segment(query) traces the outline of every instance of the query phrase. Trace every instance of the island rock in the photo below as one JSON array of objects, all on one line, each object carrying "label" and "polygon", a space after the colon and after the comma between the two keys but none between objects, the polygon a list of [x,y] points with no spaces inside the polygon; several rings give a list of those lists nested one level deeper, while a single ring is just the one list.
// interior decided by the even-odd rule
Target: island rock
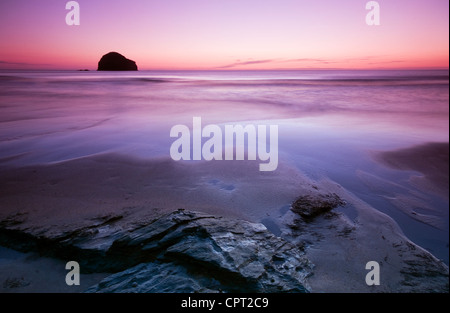
[{"label": "island rock", "polygon": [[110,52],[102,56],[98,64],[98,71],[137,71],[138,69],[135,61],[130,60],[120,54],[116,52]]}]

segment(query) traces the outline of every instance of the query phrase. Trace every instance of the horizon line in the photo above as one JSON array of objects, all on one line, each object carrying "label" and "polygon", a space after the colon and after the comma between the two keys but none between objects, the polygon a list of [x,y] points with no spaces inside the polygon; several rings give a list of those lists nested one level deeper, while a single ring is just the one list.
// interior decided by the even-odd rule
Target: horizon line
[{"label": "horizon line", "polygon": [[[405,70],[403,71],[422,70],[450,70],[450,67],[419,67],[397,68],[344,68],[334,67],[332,68],[294,68],[290,69],[284,68],[275,69],[277,68],[267,69],[240,69],[218,68],[212,68],[208,69],[194,68],[190,69],[184,68],[150,68],[138,69],[137,72],[141,71],[216,71],[225,72],[248,71],[317,71],[337,70],[344,71],[342,70],[353,71],[398,71]],[[75,68],[0,68],[0,71],[84,71],[97,72],[97,69],[81,68],[73,69]],[[130,71],[118,71],[116,72],[130,72]],[[132,73],[137,71],[131,71]]]}]

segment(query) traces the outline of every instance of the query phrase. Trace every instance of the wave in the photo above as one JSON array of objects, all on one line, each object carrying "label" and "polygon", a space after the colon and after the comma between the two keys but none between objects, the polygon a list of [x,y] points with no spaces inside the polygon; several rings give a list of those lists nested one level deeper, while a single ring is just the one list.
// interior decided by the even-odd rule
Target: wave
[{"label": "wave", "polygon": [[255,71],[231,72],[206,71],[162,72],[144,71],[131,74],[124,72],[105,73],[101,72],[37,72],[15,72],[0,74],[0,83],[17,82],[23,81],[65,84],[70,83],[88,83],[153,84],[172,83],[205,86],[219,86],[223,87],[230,86],[307,86],[353,86],[376,85],[380,86],[393,85],[399,86],[420,85],[449,85],[448,71],[416,71],[412,72],[400,71],[388,74],[375,71],[357,72],[348,71],[332,72],[328,71],[324,73],[320,71],[310,72],[297,71],[284,73],[265,71],[259,72]]}]

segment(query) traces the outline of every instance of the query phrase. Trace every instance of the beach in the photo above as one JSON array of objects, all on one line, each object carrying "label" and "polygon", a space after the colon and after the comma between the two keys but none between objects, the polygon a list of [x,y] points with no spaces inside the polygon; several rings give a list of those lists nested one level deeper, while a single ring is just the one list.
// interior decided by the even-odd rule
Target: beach
[{"label": "beach", "polygon": [[[78,291],[85,291],[116,272],[131,270],[137,264],[124,262],[120,270],[101,257],[144,225],[150,227],[157,221],[164,221],[181,209],[201,216],[209,222],[201,225],[220,246],[225,239],[219,223],[239,228],[247,225],[254,230],[235,242],[226,242],[226,249],[245,249],[232,245],[259,236],[259,230],[277,246],[282,241],[297,251],[291,262],[302,264],[305,275],[294,279],[311,292],[448,292],[448,71],[424,72],[268,72],[173,72],[126,74],[75,73],[71,72],[2,73],[0,132],[0,221],[0,279],[4,292],[40,291],[40,278],[36,270],[64,263],[71,256],[62,253],[61,247],[85,257],[91,250],[100,255],[94,258],[105,266],[92,266]],[[200,116],[205,124],[277,125],[279,130],[278,166],[275,171],[261,172],[258,160],[174,161],[168,152],[174,139],[169,136],[171,127],[178,124],[191,125],[194,116]],[[333,194],[342,200],[339,205],[311,220],[299,216],[291,207],[298,197],[308,195],[314,199]],[[365,264],[370,261],[380,262],[382,285],[367,287]],[[254,264],[255,268],[267,262],[283,275],[288,275],[274,264],[268,251]],[[194,275],[191,279],[200,290],[217,288]],[[163,266],[172,266],[173,257],[158,249]],[[55,284],[46,291],[71,292],[63,284]],[[236,258],[238,276],[254,275],[255,270],[242,271]],[[49,270],[55,281],[64,271]],[[295,288],[281,282],[277,288]],[[153,269],[155,259],[145,259]],[[190,255],[208,263],[204,256]],[[423,99],[429,104],[424,114]],[[194,243],[202,238],[193,236]]]},{"label": "beach", "polygon": [[377,158],[386,165],[396,169],[420,172],[421,176],[417,175],[411,176],[410,183],[421,189],[427,189],[432,192],[448,198],[449,179],[448,177],[449,153],[449,147],[448,143],[429,143],[423,145],[407,149],[403,149],[398,151],[387,152],[378,154]]},{"label": "beach", "polygon": [[[62,237],[75,242],[86,227],[93,227],[89,234],[94,234],[99,221],[114,221],[116,216],[122,217],[115,227],[147,220],[153,220],[182,208],[237,220],[265,223],[271,232],[299,246],[314,266],[313,274],[308,280],[312,292],[440,292],[445,290],[447,266],[405,237],[402,231],[391,218],[371,207],[334,182],[327,180],[314,182],[298,173],[289,188],[279,183],[285,178],[263,180],[263,184],[251,174],[253,166],[236,166],[239,172],[249,172],[248,179],[254,183],[249,185],[259,191],[274,192],[287,196],[328,193],[338,194],[354,212],[351,218],[339,212],[334,212],[306,222],[287,208],[283,210],[269,210],[279,204],[279,199],[258,198],[258,211],[240,210],[240,203],[246,202],[250,195],[246,186],[249,182],[240,182],[238,188],[245,189],[230,196],[229,186],[225,183],[232,173],[228,171],[224,176],[215,177],[218,181],[202,187],[191,181],[176,179],[180,177],[192,178],[200,173],[195,173],[195,167],[200,167],[201,176],[205,175],[202,165],[174,166],[168,161],[149,162],[129,159],[115,155],[107,155],[46,166],[34,166],[1,172],[3,190],[2,203],[2,244],[26,253],[21,259],[19,254],[10,264],[11,253],[2,255],[4,264],[0,273],[6,292],[35,292],[42,291],[40,271],[51,275],[52,280],[46,283],[49,292],[74,292],[61,282],[52,284],[65,271],[54,271],[64,263],[50,252],[61,244],[50,245],[45,249],[25,245],[33,238],[37,239],[57,240]],[[372,288],[364,284],[366,260],[381,260],[383,277],[382,288]],[[85,287],[93,286],[110,275],[111,269],[98,267],[82,278]],[[143,178],[157,183],[158,189],[152,192],[143,182]],[[32,237],[21,243],[19,234],[27,234]],[[206,170],[220,172],[220,167],[210,167]],[[288,170],[279,174],[293,174]]]}]

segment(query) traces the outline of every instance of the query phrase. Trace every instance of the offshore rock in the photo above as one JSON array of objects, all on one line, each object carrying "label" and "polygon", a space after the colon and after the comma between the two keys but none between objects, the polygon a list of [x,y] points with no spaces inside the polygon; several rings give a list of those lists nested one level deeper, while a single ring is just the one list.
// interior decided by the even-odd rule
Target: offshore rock
[{"label": "offshore rock", "polygon": [[116,52],[111,52],[102,56],[102,57],[98,63],[98,71],[137,71],[138,69],[135,61],[130,60],[120,54]]}]

